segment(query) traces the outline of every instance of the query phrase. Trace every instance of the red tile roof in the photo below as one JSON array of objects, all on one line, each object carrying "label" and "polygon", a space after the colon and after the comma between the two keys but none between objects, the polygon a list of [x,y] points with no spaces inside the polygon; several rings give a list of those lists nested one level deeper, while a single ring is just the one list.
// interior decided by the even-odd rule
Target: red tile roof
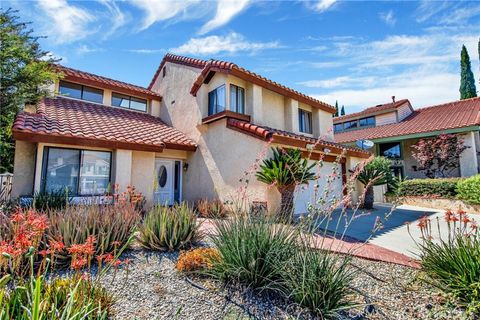
[{"label": "red tile roof", "polygon": [[336,117],[332,120],[336,123],[343,122],[348,120],[375,114],[387,112],[398,108],[407,102],[409,103],[409,99],[402,99],[395,102],[388,103],[375,106],[367,108],[359,112],[349,114],[342,116]]},{"label": "red tile roof", "polygon": [[311,97],[273,81],[243,68],[231,62],[210,59],[209,61],[181,56],[168,53],[164,57],[157,70],[148,88],[151,89],[159,74],[166,62],[169,62],[203,69],[201,73],[193,85],[191,91],[194,96],[200,87],[208,77],[210,72],[219,72],[228,73],[252,83],[259,85],[279,94],[287,96],[299,101],[321,109],[331,113],[335,113],[335,107]]},{"label": "red tile roof", "polygon": [[119,108],[105,106],[62,97],[55,98],[45,98],[38,104],[36,113],[22,112],[17,116],[13,126],[14,138],[18,140],[72,144],[77,145],[103,147],[113,149],[123,149],[161,152],[164,148],[186,150],[192,151],[196,150],[196,144],[181,132],[167,125],[158,118],[145,113],[126,110]]},{"label": "red tile roof", "polygon": [[273,143],[289,145],[301,148],[307,148],[307,145],[314,145],[316,150],[323,151],[323,149],[330,149],[333,154],[341,154],[344,149],[346,149],[348,155],[367,158],[371,155],[370,153],[354,147],[348,147],[337,143],[314,138],[290,132],[253,124],[245,121],[229,118],[227,121],[227,127]]},{"label": "red tile roof", "polygon": [[106,88],[122,93],[136,96],[148,99],[161,100],[161,95],[149,89],[139,86],[108,78],[90,73],[78,70],[60,65],[54,64],[53,67],[60,72],[63,73],[63,79],[67,81],[72,81],[88,85],[102,88]]},{"label": "red tile roof", "polygon": [[414,134],[434,132],[473,126],[480,126],[480,97],[451,102],[415,110],[412,114],[402,121],[398,123],[391,124],[375,127],[338,133],[334,135],[336,143],[344,143],[356,141],[358,139],[368,139],[372,140],[389,137],[393,137]]}]

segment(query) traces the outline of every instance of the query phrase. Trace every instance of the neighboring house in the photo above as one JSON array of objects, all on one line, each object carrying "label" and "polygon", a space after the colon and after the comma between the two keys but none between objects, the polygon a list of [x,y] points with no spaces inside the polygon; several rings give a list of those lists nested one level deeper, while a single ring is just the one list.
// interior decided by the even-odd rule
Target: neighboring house
[{"label": "neighboring house", "polygon": [[[335,158],[343,153],[337,173],[332,185],[333,193],[339,196],[348,171],[370,154],[354,147],[344,147],[333,142],[332,121],[333,107],[239,67],[232,63],[213,60],[208,61],[167,54],[162,61],[148,89],[65,67],[57,66],[66,76],[54,85],[55,97],[43,99],[36,107],[28,106],[16,119],[13,128],[16,145],[13,196],[28,196],[36,192],[58,190],[60,186],[68,187],[73,195],[80,197],[104,193],[110,184],[117,182],[122,190],[130,183],[145,195],[148,203],[170,204],[183,200],[192,202],[204,198],[236,201],[247,179],[249,202],[259,202],[273,210],[279,205],[279,194],[275,188],[258,182],[254,176],[260,157],[268,156],[270,146],[299,147],[313,159],[323,158],[326,163],[320,170],[321,177],[317,182],[322,188],[333,169]],[[303,212],[315,191],[315,182],[299,190],[296,200],[296,212]]]},{"label": "neighboring house", "polygon": [[425,178],[424,173],[418,169],[418,164],[412,156],[413,146],[419,139],[434,137],[443,133],[451,133],[456,134],[465,141],[465,145],[469,147],[461,154],[459,168],[451,172],[450,176],[457,177],[461,176],[466,177],[474,175],[480,172],[480,140],[479,136],[480,124],[480,98],[461,100],[414,110],[407,99],[396,101],[393,96],[393,102],[368,108],[360,112],[334,118],[335,142],[353,146],[357,140],[366,139],[375,142],[374,150],[375,154],[384,156],[392,160],[392,169],[397,176],[412,178]]}]

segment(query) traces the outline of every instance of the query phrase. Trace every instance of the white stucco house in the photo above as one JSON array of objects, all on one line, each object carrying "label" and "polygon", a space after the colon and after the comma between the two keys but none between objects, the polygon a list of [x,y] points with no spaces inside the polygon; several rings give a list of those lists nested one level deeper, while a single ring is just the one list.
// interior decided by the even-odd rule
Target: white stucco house
[{"label": "white stucco house", "polygon": [[[184,200],[192,202],[201,199],[219,199],[226,201],[235,196],[258,157],[268,155],[270,146],[279,146],[299,148],[311,156],[312,161],[323,157],[325,164],[321,171],[319,184],[324,184],[337,156],[343,154],[340,163],[342,173],[333,183],[336,194],[341,194],[349,170],[371,154],[354,147],[346,147],[334,142],[332,115],[335,111],[333,107],[240,67],[233,63],[215,60],[208,61],[167,54],[160,63],[149,86],[145,88],[62,66],[55,66],[65,76],[52,87],[53,97],[44,98],[37,106],[28,106],[17,116],[13,129],[16,145],[12,197],[30,196],[34,193],[68,187],[72,196],[85,197],[104,193],[110,184],[116,183],[123,189],[132,184],[145,196],[148,204],[169,204]],[[269,209],[273,210],[280,204],[277,190],[259,182],[252,176],[248,185],[249,201],[265,203]],[[303,212],[313,189],[314,182],[296,195],[296,212]]]}]

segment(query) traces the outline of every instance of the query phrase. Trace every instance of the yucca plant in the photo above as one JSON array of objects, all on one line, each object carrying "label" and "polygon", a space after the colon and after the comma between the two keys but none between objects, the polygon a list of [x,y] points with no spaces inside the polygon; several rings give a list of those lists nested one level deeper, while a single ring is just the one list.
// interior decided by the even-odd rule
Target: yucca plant
[{"label": "yucca plant", "polygon": [[387,159],[383,157],[375,157],[374,159],[366,164],[358,174],[357,178],[366,188],[364,197],[363,198],[362,208],[367,209],[373,209],[374,197],[374,191],[373,186],[380,185],[390,183],[393,181],[393,175],[390,168],[391,162]]},{"label": "yucca plant", "polygon": [[195,214],[191,208],[185,203],[179,203],[170,208],[165,206],[154,206],[147,214],[139,229],[138,240],[144,248],[162,251],[173,251],[190,247],[201,239],[201,235]]},{"label": "yucca plant", "polygon": [[[445,215],[448,230],[444,230],[443,236],[438,239],[433,238],[432,233],[431,220],[427,217],[422,218],[417,226],[421,229],[423,241],[417,244],[420,250],[421,267],[427,276],[425,279],[428,283],[438,288],[454,299],[454,303],[466,308],[468,313],[480,316],[480,233],[476,221],[460,210],[456,213],[448,210]],[[438,220],[437,221],[437,229],[441,230]]]},{"label": "yucca plant", "polygon": [[254,217],[246,215],[237,215],[235,218],[217,221],[215,225],[216,233],[212,240],[218,251],[218,255],[211,260],[211,267],[207,271],[211,276],[224,281],[232,281],[258,290],[277,289],[281,282],[282,270],[289,258],[295,250],[296,234],[294,230],[269,218],[263,217]]},{"label": "yucca plant", "polygon": [[[50,224],[47,230],[47,235],[44,239],[44,248],[50,240],[62,240],[66,248],[76,244],[84,243],[89,236],[94,236],[96,240],[95,245],[95,254],[99,255],[110,252],[126,243],[140,221],[140,215],[133,204],[125,202],[112,205],[107,205],[101,204],[68,206],[62,210],[51,210],[47,212]],[[56,252],[56,265],[62,266],[66,266],[70,264],[71,256],[66,250]]]},{"label": "yucca plant", "polygon": [[326,251],[320,251],[308,248],[302,248],[293,252],[284,269],[282,275],[283,284],[285,289],[285,296],[300,305],[309,309],[317,316],[322,319],[334,319],[338,317],[340,312],[352,307],[354,303],[347,297],[352,293],[349,284],[354,278],[355,274],[349,266],[351,256],[342,256]]},{"label": "yucca plant", "polygon": [[294,195],[296,186],[307,183],[311,180],[315,179],[315,174],[313,170],[315,163],[309,164],[307,159],[302,157],[302,152],[298,149],[286,149],[278,147],[272,149],[272,158],[264,159],[256,175],[258,180],[269,185],[273,185],[277,188],[281,195],[280,216],[285,220],[289,221],[292,219],[294,206]]}]

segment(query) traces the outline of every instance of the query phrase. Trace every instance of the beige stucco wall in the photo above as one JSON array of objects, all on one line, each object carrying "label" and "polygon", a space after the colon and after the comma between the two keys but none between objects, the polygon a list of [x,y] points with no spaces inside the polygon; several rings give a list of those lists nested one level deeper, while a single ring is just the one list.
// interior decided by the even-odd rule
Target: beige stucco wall
[{"label": "beige stucco wall", "polygon": [[458,136],[464,140],[464,145],[468,147],[466,150],[464,150],[460,156],[460,173],[462,177],[469,177],[475,175],[479,172],[477,155],[477,151],[476,146],[477,148],[476,140],[474,132],[469,132]]},{"label": "beige stucco wall", "polygon": [[268,126],[274,128],[285,129],[284,108],[284,97],[278,94],[268,90],[264,89],[262,91],[263,113],[263,118],[258,122],[256,124]]},{"label": "beige stucco wall", "polygon": [[151,205],[153,202],[154,178],[155,152],[132,151],[131,176],[131,185],[135,186],[136,190],[144,195],[147,202],[147,205]]},{"label": "beige stucco wall", "polygon": [[11,194],[12,198],[16,198],[20,196],[29,195],[33,195],[33,187],[35,171],[36,143],[34,143],[23,141],[16,141],[15,146],[14,169],[14,176]]},{"label": "beige stucco wall", "polygon": [[394,123],[398,122],[397,121],[397,114],[395,111],[387,113],[378,115],[375,116],[375,125],[378,126]]}]

